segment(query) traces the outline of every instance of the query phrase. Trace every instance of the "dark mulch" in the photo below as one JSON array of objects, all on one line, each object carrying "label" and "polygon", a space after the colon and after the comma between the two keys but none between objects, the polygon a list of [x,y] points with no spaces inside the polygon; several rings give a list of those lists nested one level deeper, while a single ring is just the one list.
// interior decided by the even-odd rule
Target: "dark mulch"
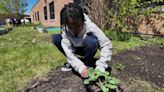
[{"label": "dark mulch", "polygon": [[143,80],[148,81],[152,83],[153,83],[159,87],[164,87],[164,49],[161,49],[157,46],[150,46],[146,47],[142,46],[143,47],[139,47],[132,50],[126,50],[116,54],[112,56],[112,61],[108,64],[111,65],[114,63],[118,63],[119,62],[126,66],[125,67],[123,71],[120,71],[123,73],[121,74],[128,73],[128,76],[133,77],[140,77],[142,81]]},{"label": "dark mulch", "polygon": [[[132,77],[139,77],[143,80],[153,85],[154,84],[158,86],[160,88],[164,87],[164,49],[162,50],[158,48],[160,47],[151,46],[147,46],[149,47],[138,47],[134,49],[130,50],[126,50],[118,53],[114,55],[112,55],[112,59],[109,63],[110,68],[115,63],[121,62],[120,63],[125,65],[125,67],[123,70],[119,71],[116,72],[118,73],[111,72],[111,75],[109,76],[113,76],[122,80],[123,81],[134,81],[127,78]],[[44,76],[40,78],[36,79],[32,79],[27,85],[27,86],[19,90],[18,92],[86,92],[86,88],[84,86],[82,79],[80,78],[71,71],[69,72],[63,72],[59,69],[62,67],[58,67],[57,69],[53,69],[48,73]],[[135,89],[127,89],[127,87],[123,87],[122,85],[119,86],[122,88],[123,92],[143,92],[139,90],[143,87],[140,87],[139,86]]]},{"label": "dark mulch", "polygon": [[84,88],[83,81],[71,71],[67,72],[63,72],[61,71],[61,67],[56,68],[58,69],[53,69],[44,76],[40,78],[30,80],[29,83],[26,84],[28,85],[17,92],[86,92],[86,89]]}]

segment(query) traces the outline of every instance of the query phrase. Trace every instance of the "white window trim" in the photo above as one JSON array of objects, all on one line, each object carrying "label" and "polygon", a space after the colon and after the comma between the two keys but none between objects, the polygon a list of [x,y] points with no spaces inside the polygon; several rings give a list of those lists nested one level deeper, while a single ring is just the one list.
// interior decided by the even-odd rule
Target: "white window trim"
[{"label": "white window trim", "polygon": [[50,19],[50,21],[55,21],[55,19]]}]

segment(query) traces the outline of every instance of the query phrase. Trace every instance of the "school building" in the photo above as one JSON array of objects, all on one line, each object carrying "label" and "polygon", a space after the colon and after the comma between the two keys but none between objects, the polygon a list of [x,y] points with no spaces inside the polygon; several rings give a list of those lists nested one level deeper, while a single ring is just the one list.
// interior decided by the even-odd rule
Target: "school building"
[{"label": "school building", "polygon": [[[38,1],[33,7],[30,11],[31,22],[35,24],[37,24],[41,22],[42,24],[43,25],[49,27],[60,27],[60,12],[62,8],[63,8],[65,4],[72,3],[76,3],[78,4],[83,3],[81,2],[85,0],[38,0]],[[153,33],[164,34],[164,21],[161,21],[153,18],[152,17],[151,22],[154,27],[152,29],[152,26],[147,27],[145,22],[140,23],[142,24],[134,25],[130,25],[137,28],[138,32],[145,33],[148,31],[148,33]],[[164,3],[155,3],[157,4],[152,4],[149,6],[147,7],[155,7],[160,5],[164,5]],[[159,15],[155,14],[154,13],[154,17],[156,17]],[[163,7],[162,10],[163,11],[164,11]]]},{"label": "school building", "polygon": [[81,2],[81,0],[38,0],[38,1],[33,7],[30,11],[30,15],[32,23],[37,24],[41,22],[42,24],[43,25],[49,27],[60,27],[60,12],[62,8],[63,8],[65,4],[71,3],[75,3],[80,4]]}]

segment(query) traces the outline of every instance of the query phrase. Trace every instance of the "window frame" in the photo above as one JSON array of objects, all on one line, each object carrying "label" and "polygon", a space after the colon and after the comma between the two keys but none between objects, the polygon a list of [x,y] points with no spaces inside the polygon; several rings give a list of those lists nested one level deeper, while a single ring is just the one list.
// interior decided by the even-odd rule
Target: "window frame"
[{"label": "window frame", "polygon": [[40,20],[39,15],[39,11],[37,11],[38,18],[38,22]]},{"label": "window frame", "polygon": [[37,23],[37,15],[36,14],[38,13],[35,13],[35,18]]},{"label": "window frame", "polygon": [[33,23],[35,19],[34,18],[34,13],[33,16]]},{"label": "window frame", "polygon": [[54,21],[55,19],[55,12],[54,1],[50,3],[49,6],[50,10],[49,8],[50,12],[50,21]]},{"label": "window frame", "polygon": [[48,20],[47,13],[47,6],[45,6],[44,9],[44,20],[47,21]]}]

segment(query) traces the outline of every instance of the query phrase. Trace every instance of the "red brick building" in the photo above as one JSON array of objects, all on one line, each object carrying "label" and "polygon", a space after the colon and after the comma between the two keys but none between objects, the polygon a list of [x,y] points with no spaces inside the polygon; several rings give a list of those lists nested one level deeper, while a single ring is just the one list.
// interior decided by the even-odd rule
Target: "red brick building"
[{"label": "red brick building", "polygon": [[31,22],[35,24],[38,24],[39,22],[43,23],[41,24],[45,26],[60,27],[60,12],[62,8],[63,8],[65,4],[72,3],[79,3],[77,4],[81,3],[81,0],[38,0],[38,1],[30,11]]},{"label": "red brick building", "polygon": [[[30,15],[32,23],[38,24],[40,22],[45,26],[60,27],[60,12],[62,8],[63,8],[65,4],[71,3],[75,3],[79,4],[84,0],[38,0],[38,1],[33,7],[30,11]],[[150,26],[147,30],[147,27],[144,21],[142,24],[137,25],[138,27],[138,32],[145,33],[146,33],[148,29],[148,33],[154,33],[154,30],[158,32],[160,32],[160,34],[164,34],[164,23],[163,21],[155,20],[157,19],[152,19],[152,25],[153,23],[156,29],[152,29]],[[158,4],[156,5],[152,7],[154,7],[158,6]],[[162,11],[164,11],[163,8]],[[136,26],[134,25],[133,25],[131,26]],[[162,3],[163,4],[164,6],[164,3]]]}]

